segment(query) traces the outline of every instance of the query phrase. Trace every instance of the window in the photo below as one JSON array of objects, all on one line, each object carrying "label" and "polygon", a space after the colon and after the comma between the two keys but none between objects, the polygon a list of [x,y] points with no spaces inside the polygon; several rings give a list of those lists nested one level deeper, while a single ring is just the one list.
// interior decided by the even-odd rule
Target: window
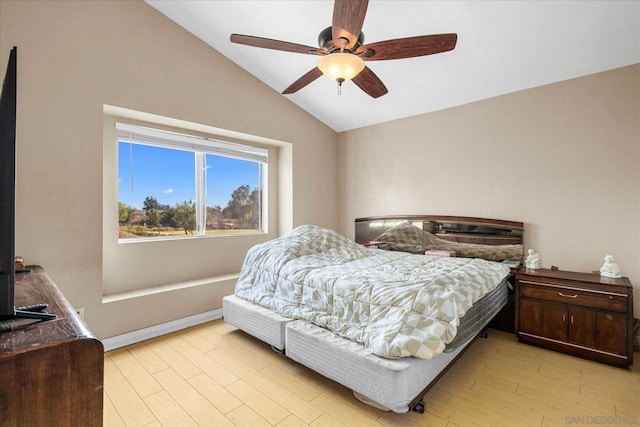
[{"label": "window", "polygon": [[177,236],[196,236],[263,232],[265,190],[262,186],[266,179],[268,154],[266,149],[251,146],[120,123],[116,123],[118,134],[118,186],[119,202],[118,211],[120,240]]}]

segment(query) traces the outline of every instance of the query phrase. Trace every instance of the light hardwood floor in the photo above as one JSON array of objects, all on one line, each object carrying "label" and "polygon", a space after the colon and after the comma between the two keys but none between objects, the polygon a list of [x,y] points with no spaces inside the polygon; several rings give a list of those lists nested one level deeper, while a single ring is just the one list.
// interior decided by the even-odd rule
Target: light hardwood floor
[{"label": "light hardwood floor", "polygon": [[637,352],[633,369],[624,370],[518,343],[512,334],[489,330],[489,338],[479,338],[426,396],[426,412],[401,414],[386,413],[357,402],[349,390],[276,353],[268,346],[220,320],[110,352],[105,355],[105,379],[104,426],[280,426],[361,426],[380,425],[463,426],[480,425],[493,426],[608,425],[640,425],[640,356]]}]

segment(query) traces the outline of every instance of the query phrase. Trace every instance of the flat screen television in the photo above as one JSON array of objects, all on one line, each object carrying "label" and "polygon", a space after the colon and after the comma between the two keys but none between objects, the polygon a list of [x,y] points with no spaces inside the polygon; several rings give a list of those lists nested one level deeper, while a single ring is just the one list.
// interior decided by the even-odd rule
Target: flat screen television
[{"label": "flat screen television", "polygon": [[18,318],[25,318],[46,320],[56,318],[54,314],[40,312],[48,307],[45,303],[24,307],[15,307],[15,204],[16,182],[16,117],[17,95],[17,49],[14,45],[11,51],[0,98],[0,320]]}]

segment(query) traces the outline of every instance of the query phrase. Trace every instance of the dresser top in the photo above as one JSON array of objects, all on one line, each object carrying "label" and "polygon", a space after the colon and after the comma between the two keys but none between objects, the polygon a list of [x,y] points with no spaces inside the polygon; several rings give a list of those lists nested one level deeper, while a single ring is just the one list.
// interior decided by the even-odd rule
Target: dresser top
[{"label": "dresser top", "polygon": [[521,269],[515,275],[520,279],[524,278],[541,280],[545,279],[550,280],[564,280],[606,286],[618,286],[628,288],[632,287],[628,277],[614,278],[608,278],[596,273],[589,273],[544,269]]},{"label": "dresser top", "polygon": [[16,275],[15,296],[15,306],[24,306],[41,303],[45,303],[49,305],[45,312],[56,314],[56,319],[44,321],[25,319],[4,320],[0,326],[0,359],[19,353],[63,342],[67,343],[80,340],[94,341],[96,345],[103,346],[95,336],[79,318],[72,307],[41,267],[35,266],[28,266],[29,272]]}]

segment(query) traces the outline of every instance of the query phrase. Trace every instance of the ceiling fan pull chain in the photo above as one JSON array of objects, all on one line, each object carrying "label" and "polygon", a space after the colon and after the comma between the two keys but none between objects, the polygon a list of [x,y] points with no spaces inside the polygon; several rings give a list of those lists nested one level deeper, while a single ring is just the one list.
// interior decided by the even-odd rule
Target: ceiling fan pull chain
[{"label": "ceiling fan pull chain", "polygon": [[341,95],[341,90],[342,84],[344,81],[344,79],[338,79],[336,80],[338,84],[337,91],[338,95]]}]

